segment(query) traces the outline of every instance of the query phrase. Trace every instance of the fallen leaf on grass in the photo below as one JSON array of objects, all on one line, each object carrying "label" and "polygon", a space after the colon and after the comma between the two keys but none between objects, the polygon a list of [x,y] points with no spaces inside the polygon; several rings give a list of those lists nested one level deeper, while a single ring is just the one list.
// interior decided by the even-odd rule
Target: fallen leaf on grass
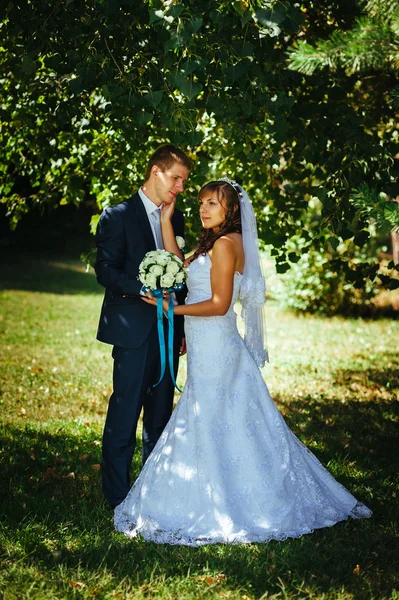
[{"label": "fallen leaf on grass", "polygon": [[91,467],[91,469],[96,471],[100,471],[101,467],[100,464],[92,464]]},{"label": "fallen leaf on grass", "polygon": [[63,476],[63,479],[75,479],[75,473],[73,472],[68,473],[67,475]]},{"label": "fallen leaf on grass", "polygon": [[48,467],[46,473],[44,477],[44,479],[55,477],[56,477],[56,473],[57,467]]},{"label": "fallen leaf on grass", "polygon": [[69,584],[71,588],[77,589],[81,589],[85,587],[85,584],[81,582],[70,581]]},{"label": "fallen leaf on grass", "polygon": [[95,440],[94,442],[93,440],[93,445],[97,446],[101,446],[101,441],[97,440]]},{"label": "fallen leaf on grass", "polygon": [[227,576],[225,574],[221,573],[222,574],[218,574],[215,576],[207,576],[199,577],[199,579],[205,583],[210,586],[219,583],[226,580]]},{"label": "fallen leaf on grass", "polygon": [[82,461],[86,461],[89,456],[89,454],[85,453],[86,454],[82,454],[80,457],[80,458]]},{"label": "fallen leaf on grass", "polygon": [[355,575],[359,575],[360,571],[360,566],[361,565],[357,564],[353,571],[354,576]]}]

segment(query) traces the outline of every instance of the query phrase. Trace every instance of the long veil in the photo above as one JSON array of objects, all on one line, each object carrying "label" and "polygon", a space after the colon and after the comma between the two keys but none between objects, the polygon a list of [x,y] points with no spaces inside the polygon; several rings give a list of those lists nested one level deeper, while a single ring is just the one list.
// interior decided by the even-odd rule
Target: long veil
[{"label": "long veil", "polygon": [[259,367],[263,367],[266,361],[270,362],[267,347],[267,339],[264,309],[266,289],[265,279],[262,271],[256,219],[251,201],[246,191],[233,180],[226,178],[219,179],[228,183],[238,192],[240,200],[242,234],[245,257],[245,263],[239,298],[242,305],[242,311],[241,315],[245,326],[244,342],[248,350]]}]

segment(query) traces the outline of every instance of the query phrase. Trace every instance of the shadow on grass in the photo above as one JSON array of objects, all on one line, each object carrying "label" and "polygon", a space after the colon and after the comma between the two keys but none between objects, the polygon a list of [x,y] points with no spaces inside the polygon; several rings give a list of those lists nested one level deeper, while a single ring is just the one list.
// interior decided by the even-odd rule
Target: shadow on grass
[{"label": "shadow on grass", "polygon": [[[367,388],[373,388],[382,387],[389,391],[395,389],[399,389],[399,352],[390,354],[386,354],[385,359],[387,364],[385,368],[370,368],[363,370],[341,370],[336,372],[335,376],[337,383],[348,385],[353,384]],[[355,355],[353,358],[356,359]]]},{"label": "shadow on grass", "polygon": [[[323,401],[303,400],[283,406],[288,424],[326,465],[329,460],[341,483],[373,509],[374,515],[370,520],[348,521],[299,539],[246,546],[209,546],[196,549],[177,546],[173,547],[128,540],[113,531],[111,511],[107,510],[102,499],[99,473],[91,467],[100,463],[100,449],[97,442],[98,432],[78,425],[74,428],[54,427],[54,431],[5,425],[1,432],[1,489],[6,492],[1,503],[2,522],[9,538],[14,541],[15,560],[21,559],[21,547],[28,562],[39,564],[44,572],[60,565],[73,571],[83,568],[94,576],[106,568],[118,581],[129,580],[133,588],[146,585],[155,578],[200,578],[209,573],[223,573],[227,577],[223,590],[245,590],[258,598],[263,594],[281,592],[283,584],[296,597],[309,597],[309,590],[319,594],[345,591],[357,598],[388,598],[398,581],[396,565],[398,518],[397,460],[399,407],[393,402]],[[134,476],[139,475],[139,448],[133,466]],[[56,553],[44,542],[55,538]],[[360,574],[353,574],[357,564],[361,566]]]},{"label": "shadow on grass", "polygon": [[105,291],[96,281],[95,275],[92,269],[86,274],[84,264],[77,259],[72,260],[64,257],[47,259],[39,256],[20,255],[22,256],[13,255],[7,263],[3,258],[0,263],[0,289],[5,290],[15,290],[61,294],[101,294]]},{"label": "shadow on grass", "polygon": [[[345,456],[347,462],[354,461],[359,468],[370,473],[380,470],[391,470],[394,463],[399,466],[397,449],[399,445],[399,404],[390,393],[386,400],[372,401],[357,400],[337,401],[332,398],[324,397],[320,400],[309,397],[284,402],[278,395],[275,400],[291,427],[307,446],[314,441],[318,458],[326,465],[334,456]],[[398,387],[399,370],[381,371],[374,369],[363,371],[341,371],[336,374],[337,382],[356,381],[356,385],[368,385],[371,389],[374,384],[379,387],[395,382]],[[351,395],[356,398],[356,390]],[[364,397],[363,393],[359,393],[360,398]],[[395,386],[389,385],[388,390]]]}]

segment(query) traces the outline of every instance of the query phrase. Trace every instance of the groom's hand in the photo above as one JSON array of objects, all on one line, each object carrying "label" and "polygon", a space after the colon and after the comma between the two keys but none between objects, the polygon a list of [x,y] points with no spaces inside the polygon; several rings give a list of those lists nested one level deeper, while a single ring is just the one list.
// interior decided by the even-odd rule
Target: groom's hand
[{"label": "groom's hand", "polygon": [[[148,304],[150,304],[154,306],[157,306],[157,298],[150,293],[145,294],[147,295],[141,297],[142,300]],[[169,303],[167,299],[163,299],[163,308],[164,312],[168,312]]]}]

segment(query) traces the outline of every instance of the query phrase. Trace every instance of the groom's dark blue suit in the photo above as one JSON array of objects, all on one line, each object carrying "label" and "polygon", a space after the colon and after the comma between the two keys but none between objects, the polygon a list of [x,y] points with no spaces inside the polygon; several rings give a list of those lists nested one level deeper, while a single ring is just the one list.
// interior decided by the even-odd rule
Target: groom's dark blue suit
[{"label": "groom's dark blue suit", "polygon": [[[113,391],[109,403],[103,438],[102,478],[105,497],[114,505],[120,503],[126,496],[130,488],[129,472],[136,441],[136,429],[141,410],[143,407],[143,464],[151,452],[170,417],[173,405],[174,386],[167,371],[161,383],[153,388],[158,379],[160,358],[156,319],[156,310],[141,299],[140,292],[142,285],[137,279],[139,266],[145,254],[156,247],[147,213],[138,193],[131,198],[105,210],[100,218],[96,236],[97,256],[95,269],[98,282],[106,288],[97,335],[98,340],[113,345],[114,370],[113,377]],[[183,334],[183,317],[177,317],[175,321],[175,374],[178,366],[178,352]],[[184,237],[184,217],[176,208],[171,221],[176,235]],[[184,302],[184,292],[178,295],[179,304]]]}]

